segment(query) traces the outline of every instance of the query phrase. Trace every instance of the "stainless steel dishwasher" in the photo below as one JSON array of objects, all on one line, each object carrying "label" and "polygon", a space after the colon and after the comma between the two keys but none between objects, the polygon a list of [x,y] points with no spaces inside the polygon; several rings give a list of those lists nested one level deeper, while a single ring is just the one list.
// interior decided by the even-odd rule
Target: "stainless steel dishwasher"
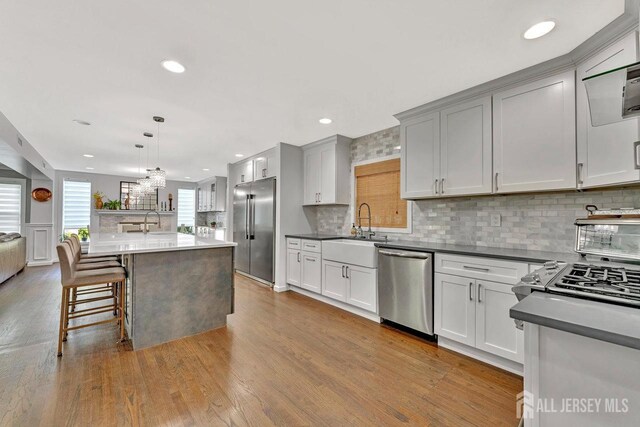
[{"label": "stainless steel dishwasher", "polygon": [[430,335],[434,335],[433,292],[433,254],[425,252],[380,248],[378,252],[378,293],[379,315],[383,320],[388,320],[395,323]]}]

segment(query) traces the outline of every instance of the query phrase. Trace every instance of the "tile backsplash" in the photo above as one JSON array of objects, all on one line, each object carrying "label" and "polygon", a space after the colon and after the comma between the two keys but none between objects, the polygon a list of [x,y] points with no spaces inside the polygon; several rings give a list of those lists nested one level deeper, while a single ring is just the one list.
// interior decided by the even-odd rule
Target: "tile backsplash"
[{"label": "tile backsplash", "polygon": [[[601,208],[620,207],[640,207],[640,187],[625,187],[605,190],[573,191],[528,194],[496,195],[423,200],[412,202],[412,233],[378,233],[389,236],[389,240],[407,240],[468,245],[563,252],[573,250],[575,242],[575,219],[586,215],[585,204],[594,204]],[[351,162],[374,159],[398,153],[399,137],[399,126],[354,139],[351,145]],[[318,233],[349,234],[352,222],[352,206],[320,206],[316,208]],[[491,226],[491,214],[500,214],[501,226]]]}]

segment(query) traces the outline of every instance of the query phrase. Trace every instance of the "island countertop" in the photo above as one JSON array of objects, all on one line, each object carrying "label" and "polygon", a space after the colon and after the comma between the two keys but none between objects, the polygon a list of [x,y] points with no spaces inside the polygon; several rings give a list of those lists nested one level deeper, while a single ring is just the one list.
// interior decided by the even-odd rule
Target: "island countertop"
[{"label": "island countertop", "polygon": [[147,253],[201,249],[223,247],[232,247],[238,245],[234,242],[215,239],[213,234],[203,234],[193,235],[174,232],[150,232],[146,234],[140,233],[92,233],[90,238],[88,250],[88,254],[115,255],[137,253]]}]

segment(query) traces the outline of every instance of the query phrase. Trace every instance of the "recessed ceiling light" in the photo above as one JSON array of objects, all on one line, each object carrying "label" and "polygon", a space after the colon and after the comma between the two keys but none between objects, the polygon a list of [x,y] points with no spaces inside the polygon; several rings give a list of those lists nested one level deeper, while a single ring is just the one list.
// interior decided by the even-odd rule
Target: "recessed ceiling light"
[{"label": "recessed ceiling light", "polygon": [[163,60],[161,64],[165,69],[171,72],[176,73],[183,73],[186,69],[183,65],[178,62],[174,60]]},{"label": "recessed ceiling light", "polygon": [[543,21],[536,24],[532,26],[527,30],[525,31],[524,36],[525,39],[535,39],[541,37],[545,35],[554,29],[555,25],[555,21],[549,20],[547,21]]},{"label": "recessed ceiling light", "polygon": [[237,153],[239,154],[235,154],[235,157],[242,158],[240,157],[244,157],[244,155],[242,154]]},{"label": "recessed ceiling light", "polygon": [[211,169],[207,168],[204,168],[201,170],[205,171],[209,171]]},{"label": "recessed ceiling light", "polygon": [[86,167],[87,170],[94,170],[94,168],[92,167]]},{"label": "recessed ceiling light", "polygon": [[91,123],[87,121],[78,119],[74,119],[73,121],[74,123],[82,125],[87,126],[91,125]]},{"label": "recessed ceiling light", "polygon": [[89,158],[93,158],[94,156],[95,155],[87,154],[83,154],[84,157]]},{"label": "recessed ceiling light", "polygon": [[191,177],[187,176],[185,176],[184,179],[191,179]]},{"label": "recessed ceiling light", "polygon": [[321,118],[319,121],[319,123],[324,124],[328,124],[332,123],[332,120],[329,118]]},{"label": "recessed ceiling light", "polygon": [[399,145],[397,146],[395,146],[394,149],[396,150],[400,150],[401,148],[401,146]]}]

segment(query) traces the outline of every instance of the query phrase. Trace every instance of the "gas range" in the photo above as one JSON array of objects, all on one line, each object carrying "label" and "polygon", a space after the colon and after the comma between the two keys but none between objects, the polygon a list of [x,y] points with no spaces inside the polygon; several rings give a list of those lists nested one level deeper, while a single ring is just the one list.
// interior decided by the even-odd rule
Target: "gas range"
[{"label": "gas range", "polygon": [[588,263],[566,263],[552,261],[545,263],[544,267],[524,276],[519,284],[514,287],[514,291],[520,300],[534,291],[540,291],[571,296],[636,307],[640,307],[640,266],[606,262]]}]

